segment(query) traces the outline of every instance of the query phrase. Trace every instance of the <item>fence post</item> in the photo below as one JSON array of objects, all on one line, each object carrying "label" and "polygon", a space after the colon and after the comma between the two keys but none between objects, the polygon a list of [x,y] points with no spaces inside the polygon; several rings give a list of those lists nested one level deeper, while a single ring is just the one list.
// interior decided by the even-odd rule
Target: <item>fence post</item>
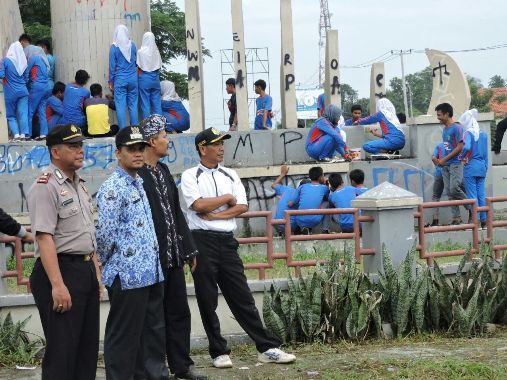
[{"label": "fence post", "polygon": [[362,238],[363,246],[371,247],[376,251],[375,255],[363,257],[363,269],[365,273],[381,273],[383,267],[382,246],[384,244],[393,261],[394,267],[398,267],[415,242],[414,223],[414,211],[423,200],[417,195],[388,182],[384,182],[359,196],[352,203],[352,207],[360,208],[363,215],[371,216],[375,220],[371,223],[364,223],[362,227]]},{"label": "fence post", "polygon": [[1,276],[7,269],[7,259],[8,251],[6,248],[5,243],[0,243],[0,296],[5,295],[8,293],[7,284],[7,278],[2,278]]}]

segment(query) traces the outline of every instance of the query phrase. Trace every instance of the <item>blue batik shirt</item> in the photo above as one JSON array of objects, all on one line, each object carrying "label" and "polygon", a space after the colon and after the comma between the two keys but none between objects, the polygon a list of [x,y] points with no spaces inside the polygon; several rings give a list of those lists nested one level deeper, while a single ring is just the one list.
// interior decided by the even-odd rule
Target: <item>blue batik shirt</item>
[{"label": "blue batik shirt", "polygon": [[117,168],[115,172],[102,184],[97,193],[98,225],[96,230],[97,246],[97,255],[103,266],[102,275],[102,282],[108,287],[112,286],[115,277],[119,276],[122,289],[133,289],[149,286],[164,280],[159,257],[159,250],[150,207],[143,186],[143,179],[138,176],[134,179],[123,168]]}]

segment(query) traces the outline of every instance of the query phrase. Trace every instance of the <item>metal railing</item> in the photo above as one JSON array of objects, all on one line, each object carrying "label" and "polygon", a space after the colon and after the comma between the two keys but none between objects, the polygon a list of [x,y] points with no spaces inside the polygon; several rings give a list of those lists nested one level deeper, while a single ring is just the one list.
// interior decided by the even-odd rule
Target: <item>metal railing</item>
[{"label": "metal railing", "polygon": [[7,270],[3,272],[1,278],[15,278],[18,286],[27,286],[27,292],[30,293],[31,291],[28,277],[24,277],[23,266],[23,260],[29,258],[34,258],[34,252],[25,252],[23,248],[24,244],[20,238],[9,236],[4,236],[0,238],[0,244],[4,243],[11,246],[15,261],[15,270]]}]

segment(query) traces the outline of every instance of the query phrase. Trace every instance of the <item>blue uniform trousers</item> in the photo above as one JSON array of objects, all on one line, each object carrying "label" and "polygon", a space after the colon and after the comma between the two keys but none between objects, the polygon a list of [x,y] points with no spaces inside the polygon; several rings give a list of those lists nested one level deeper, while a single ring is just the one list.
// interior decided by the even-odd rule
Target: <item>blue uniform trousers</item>
[{"label": "blue uniform trousers", "polygon": [[317,160],[321,160],[325,158],[332,158],[336,156],[337,152],[338,145],[332,136],[328,135],[324,135],[316,141],[308,145],[307,149],[307,153],[313,158]]},{"label": "blue uniform trousers", "polygon": [[371,141],[369,141],[363,145],[363,150],[369,153],[374,154],[379,154],[382,150],[386,151],[393,150],[399,150],[403,148],[405,144],[405,139],[403,135],[398,136],[396,135],[392,136],[390,134],[380,139]]},{"label": "blue uniform trousers", "polygon": [[138,85],[139,87],[139,99],[142,117],[143,120],[148,117],[152,114],[157,114],[162,115],[160,81],[155,78],[147,73],[142,73],[139,77]]},{"label": "blue uniform trousers", "polygon": [[48,132],[48,128],[46,116],[46,109],[48,94],[48,89],[47,85],[40,85],[34,83],[30,91],[28,99],[28,122],[29,136],[32,136],[32,127],[33,117],[36,111],[39,119],[40,131],[39,136],[46,136]]},{"label": "blue uniform trousers", "polygon": [[[485,186],[485,177],[473,176],[463,176],[465,191],[468,199],[476,199],[478,207],[484,206],[486,205]],[[486,221],[486,212],[480,212],[479,217],[480,221]]]},{"label": "blue uniform trousers", "polygon": [[127,80],[116,80],[114,84],[114,98],[119,129],[127,127],[126,118],[126,112],[128,108],[130,119],[130,125],[137,125],[139,121],[138,118],[138,84],[137,77],[133,76]]},{"label": "blue uniform trousers", "polygon": [[[28,120],[28,95],[25,93],[14,93],[10,91],[8,87],[4,87],[5,102],[6,106],[6,116],[10,130],[13,135],[18,135],[22,134],[26,136],[29,135]],[[17,123],[19,118],[19,124]]]}]

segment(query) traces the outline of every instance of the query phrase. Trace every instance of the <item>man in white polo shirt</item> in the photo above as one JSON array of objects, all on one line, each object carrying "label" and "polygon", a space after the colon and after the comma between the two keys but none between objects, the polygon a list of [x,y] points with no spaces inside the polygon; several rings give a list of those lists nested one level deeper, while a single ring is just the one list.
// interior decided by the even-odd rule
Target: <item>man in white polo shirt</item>
[{"label": "man in white polo shirt", "polygon": [[181,189],[188,208],[187,215],[190,228],[199,253],[199,264],[193,273],[196,295],[201,317],[209,342],[209,352],[213,360],[213,365],[218,368],[232,367],[230,352],[226,341],[220,332],[220,324],[216,312],[218,297],[218,285],[234,316],[240,325],[256,344],[259,362],[268,363],[288,363],[295,360],[295,356],[279,349],[280,342],[265,330],[246,279],[242,262],[237,251],[239,244],[232,234],[236,227],[235,217],[247,211],[248,205],[245,190],[236,172],[220,165],[224,157],[224,141],[230,138],[230,134],[222,134],[213,128],[209,128],[196,135],[195,143],[201,162],[198,166],[185,171],[181,178]]}]

